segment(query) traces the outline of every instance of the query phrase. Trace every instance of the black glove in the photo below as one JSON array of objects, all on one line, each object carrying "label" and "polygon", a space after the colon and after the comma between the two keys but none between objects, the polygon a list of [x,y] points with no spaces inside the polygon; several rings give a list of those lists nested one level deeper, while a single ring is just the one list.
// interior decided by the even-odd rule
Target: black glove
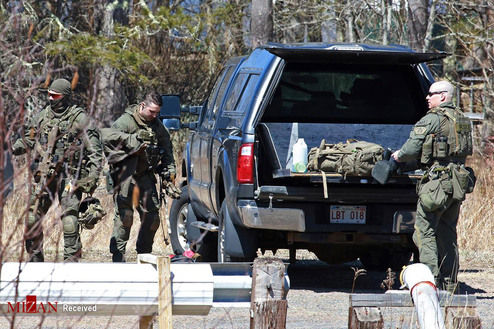
[{"label": "black glove", "polygon": [[165,192],[167,195],[168,196],[174,199],[179,199],[181,195],[181,189],[175,186],[175,184],[170,181],[168,181],[164,184],[163,188]]},{"label": "black glove", "polygon": [[163,181],[169,182],[173,182],[171,183],[175,184],[175,172],[171,172],[167,170],[164,170],[160,175]]}]

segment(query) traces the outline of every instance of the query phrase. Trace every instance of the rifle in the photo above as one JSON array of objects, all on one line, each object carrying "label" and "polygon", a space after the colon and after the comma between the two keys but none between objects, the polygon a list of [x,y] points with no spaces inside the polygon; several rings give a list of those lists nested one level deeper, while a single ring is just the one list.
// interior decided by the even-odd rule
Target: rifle
[{"label": "rifle", "polygon": [[52,157],[53,152],[58,133],[58,126],[55,125],[48,134],[48,137],[45,150],[39,143],[36,143],[35,152],[35,156],[42,155],[42,158],[38,165],[33,174],[34,180],[37,184],[36,193],[36,200],[34,206],[34,210],[36,213],[39,206],[39,202],[43,192],[51,182],[57,169],[58,165],[56,162],[54,165]]},{"label": "rifle", "polygon": [[[159,174],[160,189],[159,194],[160,192],[160,204],[164,207],[166,214],[168,209],[167,208],[166,195],[168,195],[172,198],[176,199],[180,198],[181,194],[181,190],[173,184],[173,177],[167,170],[166,172]],[[163,232],[162,232],[165,240],[165,244],[168,245],[170,240],[169,238],[168,231],[167,216],[165,216],[164,220],[160,217],[161,225]]]}]

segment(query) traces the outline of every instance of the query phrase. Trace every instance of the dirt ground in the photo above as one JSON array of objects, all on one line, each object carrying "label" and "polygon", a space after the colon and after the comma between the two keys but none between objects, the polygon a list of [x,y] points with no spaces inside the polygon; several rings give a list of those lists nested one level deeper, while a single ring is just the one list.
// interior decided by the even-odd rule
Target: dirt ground
[{"label": "dirt ground", "polygon": [[[288,266],[288,275],[290,279],[290,290],[287,297],[288,302],[287,329],[315,328],[342,329],[347,328],[349,299],[354,276],[351,264],[328,265],[320,261],[309,251],[298,250],[296,264]],[[482,328],[494,328],[494,252],[481,253],[477,251],[461,253],[460,293],[477,296],[477,311],[482,321]],[[3,314],[0,318],[0,328],[139,328],[139,319],[135,316],[97,316],[48,317],[44,318],[34,316],[13,318]],[[241,308],[212,308],[208,316],[173,316],[173,329],[205,328],[249,328],[249,309]],[[104,207],[109,210],[107,216],[92,231],[82,231],[83,255],[82,262],[111,262],[108,245],[113,225],[112,220],[113,210],[111,197],[101,187],[99,191]],[[22,232],[23,222],[16,220],[25,208],[26,200],[20,197],[9,201],[6,208],[7,217],[4,223],[1,241],[10,247],[4,261],[22,261]],[[58,214],[54,213],[44,225],[46,261],[62,261],[63,243],[61,237],[61,223],[56,219]],[[405,328],[418,328],[414,309],[382,309],[385,327],[390,329]],[[386,275],[382,272],[370,272],[365,275],[358,277],[355,284],[355,293],[383,293],[381,284]],[[135,215],[135,224],[132,228],[126,256],[128,262],[136,262],[135,242],[140,222]],[[163,232],[160,227],[155,238],[153,254],[166,255],[171,253],[171,248],[164,243]],[[281,250],[275,255],[288,262],[288,250]],[[399,283],[395,282],[394,289],[398,289]],[[159,328],[156,320],[153,328]]]},{"label": "dirt ground", "polygon": [[[328,265],[319,261],[313,254],[306,251],[298,251],[296,264],[288,266],[288,273],[290,280],[290,289],[288,297],[287,329],[303,328],[314,329],[326,328],[331,329],[347,329],[349,300],[354,273],[351,268],[352,264]],[[494,269],[489,257],[472,257],[472,254],[464,254],[461,261],[460,286],[460,293],[477,296],[477,310],[482,322],[482,328],[494,328]],[[43,319],[39,317],[16,317],[14,326],[11,326],[11,318],[5,316],[0,319],[0,328],[139,328],[137,316],[103,317],[48,317]],[[205,328],[249,328],[249,309],[241,308],[212,308],[208,316],[173,316],[173,329]],[[382,308],[385,327],[390,329],[405,328],[419,328],[413,308],[394,309]],[[356,279],[355,293],[384,293],[380,286],[386,274],[382,272],[370,272]],[[85,253],[84,261],[93,262],[100,261],[107,262],[111,256],[105,252]],[[287,251],[281,251],[276,255],[288,262]],[[159,328],[156,320],[153,328]],[[393,288],[400,286],[396,281]]]}]

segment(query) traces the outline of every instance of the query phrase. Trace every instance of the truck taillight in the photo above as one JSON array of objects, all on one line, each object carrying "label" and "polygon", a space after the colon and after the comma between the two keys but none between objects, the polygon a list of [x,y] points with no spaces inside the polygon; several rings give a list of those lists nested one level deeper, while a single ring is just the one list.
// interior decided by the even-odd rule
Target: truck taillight
[{"label": "truck taillight", "polygon": [[254,180],[253,179],[254,155],[254,149],[253,143],[247,143],[241,145],[239,150],[237,166],[237,180],[239,184],[252,184]]}]

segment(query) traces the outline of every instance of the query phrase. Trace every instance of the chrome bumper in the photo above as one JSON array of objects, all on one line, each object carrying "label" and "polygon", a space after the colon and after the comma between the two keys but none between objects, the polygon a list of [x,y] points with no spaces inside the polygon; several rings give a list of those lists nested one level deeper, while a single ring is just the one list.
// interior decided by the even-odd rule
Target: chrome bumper
[{"label": "chrome bumper", "polygon": [[255,201],[251,200],[238,200],[238,205],[242,222],[246,227],[255,228],[290,231],[305,232],[305,217],[304,213],[301,209],[287,208],[270,208],[258,207]]}]

